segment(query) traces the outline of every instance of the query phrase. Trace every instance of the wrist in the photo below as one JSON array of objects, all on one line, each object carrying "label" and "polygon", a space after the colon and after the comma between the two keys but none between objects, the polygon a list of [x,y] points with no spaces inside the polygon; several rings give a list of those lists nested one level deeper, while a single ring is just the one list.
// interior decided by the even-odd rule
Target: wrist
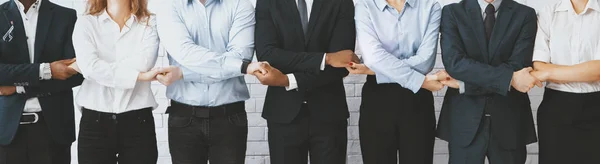
[{"label": "wrist", "polygon": [[326,65],[330,65],[330,53],[326,53],[325,56],[325,63]]},{"label": "wrist", "polygon": [[243,61],[242,64],[241,69],[241,73],[243,74],[247,74],[248,69],[250,62],[248,61]]}]

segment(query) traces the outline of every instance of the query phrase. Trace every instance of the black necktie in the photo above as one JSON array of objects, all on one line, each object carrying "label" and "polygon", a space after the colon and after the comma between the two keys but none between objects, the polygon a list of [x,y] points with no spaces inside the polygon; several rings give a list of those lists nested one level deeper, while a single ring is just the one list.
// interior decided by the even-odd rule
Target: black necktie
[{"label": "black necktie", "polygon": [[305,35],[307,34],[308,18],[307,9],[307,5],[305,0],[298,0],[298,10],[300,17],[303,30],[303,31]]},{"label": "black necktie", "polygon": [[496,10],[494,6],[491,4],[489,4],[486,8],[485,10],[486,16],[484,20],[486,34],[486,38],[489,44],[490,39],[492,35],[493,30],[496,19],[495,14]]}]

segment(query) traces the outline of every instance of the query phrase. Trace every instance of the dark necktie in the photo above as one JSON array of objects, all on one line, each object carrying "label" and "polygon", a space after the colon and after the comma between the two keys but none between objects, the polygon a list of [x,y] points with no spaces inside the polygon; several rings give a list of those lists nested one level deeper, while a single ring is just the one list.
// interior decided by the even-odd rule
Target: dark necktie
[{"label": "dark necktie", "polygon": [[486,16],[484,20],[486,34],[486,38],[489,44],[490,39],[492,35],[493,30],[496,19],[495,14],[496,10],[494,6],[491,4],[489,4],[486,8],[485,10]]},{"label": "dark necktie", "polygon": [[303,30],[303,31],[305,35],[307,34],[308,18],[307,9],[307,5],[305,0],[298,0],[298,10],[300,17]]}]

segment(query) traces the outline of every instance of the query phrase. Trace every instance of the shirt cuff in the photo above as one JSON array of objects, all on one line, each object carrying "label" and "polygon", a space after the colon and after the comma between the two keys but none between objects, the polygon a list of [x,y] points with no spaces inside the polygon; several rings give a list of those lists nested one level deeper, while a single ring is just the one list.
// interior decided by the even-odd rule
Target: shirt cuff
[{"label": "shirt cuff", "polygon": [[326,52],[323,56],[322,62],[320,66],[320,70],[323,71],[325,69],[326,59]]},{"label": "shirt cuff", "polygon": [[22,86],[16,86],[16,92],[19,94],[25,94],[26,93],[24,87]]},{"label": "shirt cuff", "polygon": [[48,63],[41,63],[40,66],[39,70],[39,74],[40,80],[50,80],[52,77],[50,64]]},{"label": "shirt cuff", "polygon": [[289,86],[285,87],[287,91],[289,91],[294,90],[298,88],[297,82],[295,78],[294,74],[287,74],[287,76],[289,80]]},{"label": "shirt cuff", "polygon": [[549,63],[551,58],[549,53],[544,51],[536,50],[535,50],[532,57],[532,61],[538,61],[542,62]]},{"label": "shirt cuff", "polygon": [[466,92],[465,87],[465,83],[463,81],[457,80],[459,85],[459,93],[462,94]]},{"label": "shirt cuff", "polygon": [[415,71],[413,71],[412,74],[409,79],[414,79],[411,81],[409,80],[406,87],[404,87],[410,90],[414,93],[416,93],[421,89],[426,77],[426,76]]}]

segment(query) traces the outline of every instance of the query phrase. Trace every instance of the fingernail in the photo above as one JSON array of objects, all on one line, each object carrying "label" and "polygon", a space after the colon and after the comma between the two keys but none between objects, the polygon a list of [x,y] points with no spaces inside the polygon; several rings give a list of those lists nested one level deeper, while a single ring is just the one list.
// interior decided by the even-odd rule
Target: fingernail
[{"label": "fingernail", "polygon": [[351,66],[353,66],[353,63],[351,62],[348,64]]},{"label": "fingernail", "polygon": [[450,80],[449,76],[448,78],[447,76],[446,80]]}]

